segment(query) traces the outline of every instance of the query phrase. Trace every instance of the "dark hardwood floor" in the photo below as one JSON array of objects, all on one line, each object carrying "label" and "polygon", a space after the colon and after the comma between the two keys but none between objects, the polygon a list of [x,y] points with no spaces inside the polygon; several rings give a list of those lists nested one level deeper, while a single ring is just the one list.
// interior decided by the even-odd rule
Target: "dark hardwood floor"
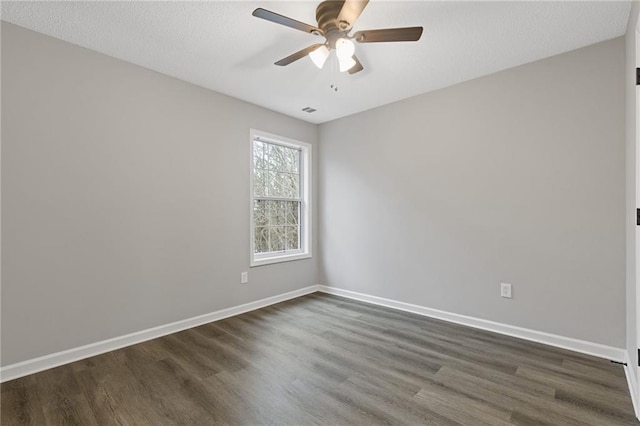
[{"label": "dark hardwood floor", "polygon": [[119,424],[138,425],[190,424],[357,425],[389,424],[438,425],[636,425],[623,367],[605,360],[325,294],[314,294],[1,384],[1,425],[29,424],[40,425],[96,425]]}]

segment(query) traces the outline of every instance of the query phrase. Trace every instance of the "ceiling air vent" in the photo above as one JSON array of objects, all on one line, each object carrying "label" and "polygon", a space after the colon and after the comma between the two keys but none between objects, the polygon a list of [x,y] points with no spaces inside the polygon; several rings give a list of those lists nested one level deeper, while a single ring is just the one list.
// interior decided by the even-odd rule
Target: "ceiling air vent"
[{"label": "ceiling air vent", "polygon": [[310,107],[306,107],[301,110],[308,113],[312,113],[316,111],[316,109]]}]

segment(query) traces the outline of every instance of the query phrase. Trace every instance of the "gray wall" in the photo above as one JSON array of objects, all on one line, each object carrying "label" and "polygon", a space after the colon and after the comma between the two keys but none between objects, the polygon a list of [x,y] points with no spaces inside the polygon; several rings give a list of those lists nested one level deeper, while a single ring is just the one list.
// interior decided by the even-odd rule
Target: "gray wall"
[{"label": "gray wall", "polygon": [[633,1],[625,40],[626,50],[625,83],[626,101],[626,235],[626,347],[630,361],[628,370],[637,378],[637,336],[638,327],[637,320],[637,265],[639,261],[636,254],[637,242],[636,207],[638,207],[637,194],[637,122],[636,76],[635,69],[637,65],[636,54],[638,50],[636,43],[636,33],[638,22],[638,16],[640,12],[640,3]]},{"label": "gray wall", "polygon": [[[2,365],[13,363],[320,283],[619,347],[625,344],[625,133],[624,39],[613,40],[328,123],[318,127],[2,22]],[[249,127],[313,143],[319,181],[321,213],[314,215],[322,230],[314,259],[248,269]],[[499,298],[500,281],[514,284],[513,300]],[[250,284],[239,285],[239,271],[250,270]]]},{"label": "gray wall", "polygon": [[317,263],[315,259],[251,268],[247,285],[239,285],[240,272],[249,270],[249,127],[316,144],[318,127],[28,30],[2,22],[2,316],[2,361],[5,365],[317,284]]},{"label": "gray wall", "polygon": [[[321,125],[320,198],[322,222],[320,240],[325,284],[364,293],[618,347],[625,347],[625,123],[624,38],[619,38]],[[513,300],[499,298],[500,281],[513,283]]]}]

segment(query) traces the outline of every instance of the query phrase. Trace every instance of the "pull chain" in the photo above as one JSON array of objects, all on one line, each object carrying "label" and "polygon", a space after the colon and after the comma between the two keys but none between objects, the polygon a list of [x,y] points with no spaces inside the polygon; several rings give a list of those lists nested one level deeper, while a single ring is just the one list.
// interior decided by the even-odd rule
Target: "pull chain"
[{"label": "pull chain", "polygon": [[[334,78],[340,74],[338,72],[337,74],[336,61],[331,60],[331,73],[333,77]],[[338,92],[338,88],[337,83],[333,83],[330,85],[330,89],[334,91],[334,92]]]}]

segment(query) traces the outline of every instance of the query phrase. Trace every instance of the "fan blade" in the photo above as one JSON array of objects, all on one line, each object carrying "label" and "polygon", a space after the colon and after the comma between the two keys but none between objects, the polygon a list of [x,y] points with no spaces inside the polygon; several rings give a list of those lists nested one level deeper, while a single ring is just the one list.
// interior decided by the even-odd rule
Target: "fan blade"
[{"label": "fan blade", "polygon": [[361,43],[388,42],[413,41],[419,40],[423,31],[423,27],[408,27],[406,28],[396,28],[359,31],[354,34],[354,39]]},{"label": "fan blade", "polygon": [[348,23],[348,26],[344,28],[341,26],[341,30],[347,30],[351,28],[369,2],[369,0],[346,0],[343,5],[338,15],[337,19],[337,23],[344,22]]},{"label": "fan blade", "polygon": [[363,67],[361,63],[355,55],[352,58],[355,60],[356,64],[351,68],[348,71],[349,74],[354,74],[363,70]]},{"label": "fan blade", "polygon": [[252,15],[272,22],[286,26],[305,32],[310,33],[317,32],[322,35],[322,32],[319,28],[306,24],[268,10],[262,8],[258,8],[253,11]]},{"label": "fan blade", "polygon": [[293,62],[302,58],[323,45],[324,44],[314,44],[293,54],[286,57],[276,62],[275,61],[275,65],[281,66],[285,66]]}]

